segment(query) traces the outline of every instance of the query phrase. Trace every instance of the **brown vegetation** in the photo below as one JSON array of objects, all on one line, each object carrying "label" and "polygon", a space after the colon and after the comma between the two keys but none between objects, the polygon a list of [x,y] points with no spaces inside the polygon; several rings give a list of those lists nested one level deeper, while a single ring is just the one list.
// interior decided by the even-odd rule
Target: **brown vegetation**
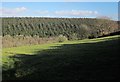
[{"label": "brown vegetation", "polygon": [[39,44],[50,43],[57,42],[58,40],[59,39],[55,37],[45,38],[40,38],[37,36],[32,37],[30,36],[18,36],[12,37],[8,35],[3,37],[2,38],[2,44],[3,48],[14,47],[28,45],[35,45]]}]

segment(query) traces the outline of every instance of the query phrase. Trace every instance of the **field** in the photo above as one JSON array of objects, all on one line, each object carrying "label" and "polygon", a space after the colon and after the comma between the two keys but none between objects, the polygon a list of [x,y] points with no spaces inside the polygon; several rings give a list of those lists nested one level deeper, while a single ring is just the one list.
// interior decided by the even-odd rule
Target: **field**
[{"label": "field", "polygon": [[25,46],[9,48],[5,48],[4,47],[2,56],[3,68],[3,80],[22,80],[26,79],[31,80],[70,80],[79,80],[77,79],[84,80],[108,80],[119,79],[119,72],[118,74],[119,68],[119,63],[120,61],[118,57],[119,56],[118,52],[119,47],[120,35],[115,35],[117,36],[112,36],[100,38],[92,39],[87,39],[76,41],[68,41],[61,43],[55,43],[39,45]]}]

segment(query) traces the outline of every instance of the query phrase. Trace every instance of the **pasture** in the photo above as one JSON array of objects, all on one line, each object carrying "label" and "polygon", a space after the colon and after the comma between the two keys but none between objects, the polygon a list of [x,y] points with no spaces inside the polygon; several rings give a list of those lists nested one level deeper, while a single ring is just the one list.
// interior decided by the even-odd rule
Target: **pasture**
[{"label": "pasture", "polygon": [[68,41],[60,43],[52,43],[48,44],[34,45],[17,47],[7,48],[3,48],[2,52],[3,74],[3,80],[110,80],[119,79],[119,73],[118,75],[119,67],[119,63],[120,61],[118,55],[119,57],[118,51],[119,53],[119,47],[120,35],[115,35],[117,36],[112,36],[100,38],[92,39],[87,39],[75,41]]}]

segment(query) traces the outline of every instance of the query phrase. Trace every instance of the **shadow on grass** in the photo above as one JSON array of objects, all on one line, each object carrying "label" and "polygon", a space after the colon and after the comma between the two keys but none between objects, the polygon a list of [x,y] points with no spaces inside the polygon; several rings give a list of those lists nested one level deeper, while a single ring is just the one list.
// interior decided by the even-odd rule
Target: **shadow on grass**
[{"label": "shadow on grass", "polygon": [[119,49],[119,43],[120,39],[116,39],[118,40],[103,41],[105,42],[90,43],[72,44],[65,44],[61,46],[56,46],[58,47],[54,49],[50,49],[36,52],[37,53],[33,55],[25,54],[15,54],[17,55],[10,57],[17,60],[14,64],[15,67],[16,68],[5,71],[3,71],[3,80],[111,80],[118,79],[120,78],[119,69],[120,62],[119,57],[119,53],[118,55]]}]

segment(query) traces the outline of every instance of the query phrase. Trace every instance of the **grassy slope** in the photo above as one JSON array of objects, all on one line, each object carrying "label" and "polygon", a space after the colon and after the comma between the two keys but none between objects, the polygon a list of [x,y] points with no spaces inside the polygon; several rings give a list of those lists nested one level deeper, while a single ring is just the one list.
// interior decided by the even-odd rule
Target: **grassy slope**
[{"label": "grassy slope", "polygon": [[[25,46],[12,48],[7,48],[3,49],[3,55],[2,53],[3,59],[3,70],[7,69],[7,71],[3,71],[3,79],[114,79],[118,78],[118,61],[119,63],[118,56],[118,47],[119,49],[118,42],[118,37],[120,37],[120,36],[111,36],[107,37],[94,39],[89,40],[89,39],[77,41],[70,41],[62,43],[56,43],[40,45]],[[8,57],[9,55],[10,57],[10,58]],[[9,67],[9,71],[8,69]]]}]

